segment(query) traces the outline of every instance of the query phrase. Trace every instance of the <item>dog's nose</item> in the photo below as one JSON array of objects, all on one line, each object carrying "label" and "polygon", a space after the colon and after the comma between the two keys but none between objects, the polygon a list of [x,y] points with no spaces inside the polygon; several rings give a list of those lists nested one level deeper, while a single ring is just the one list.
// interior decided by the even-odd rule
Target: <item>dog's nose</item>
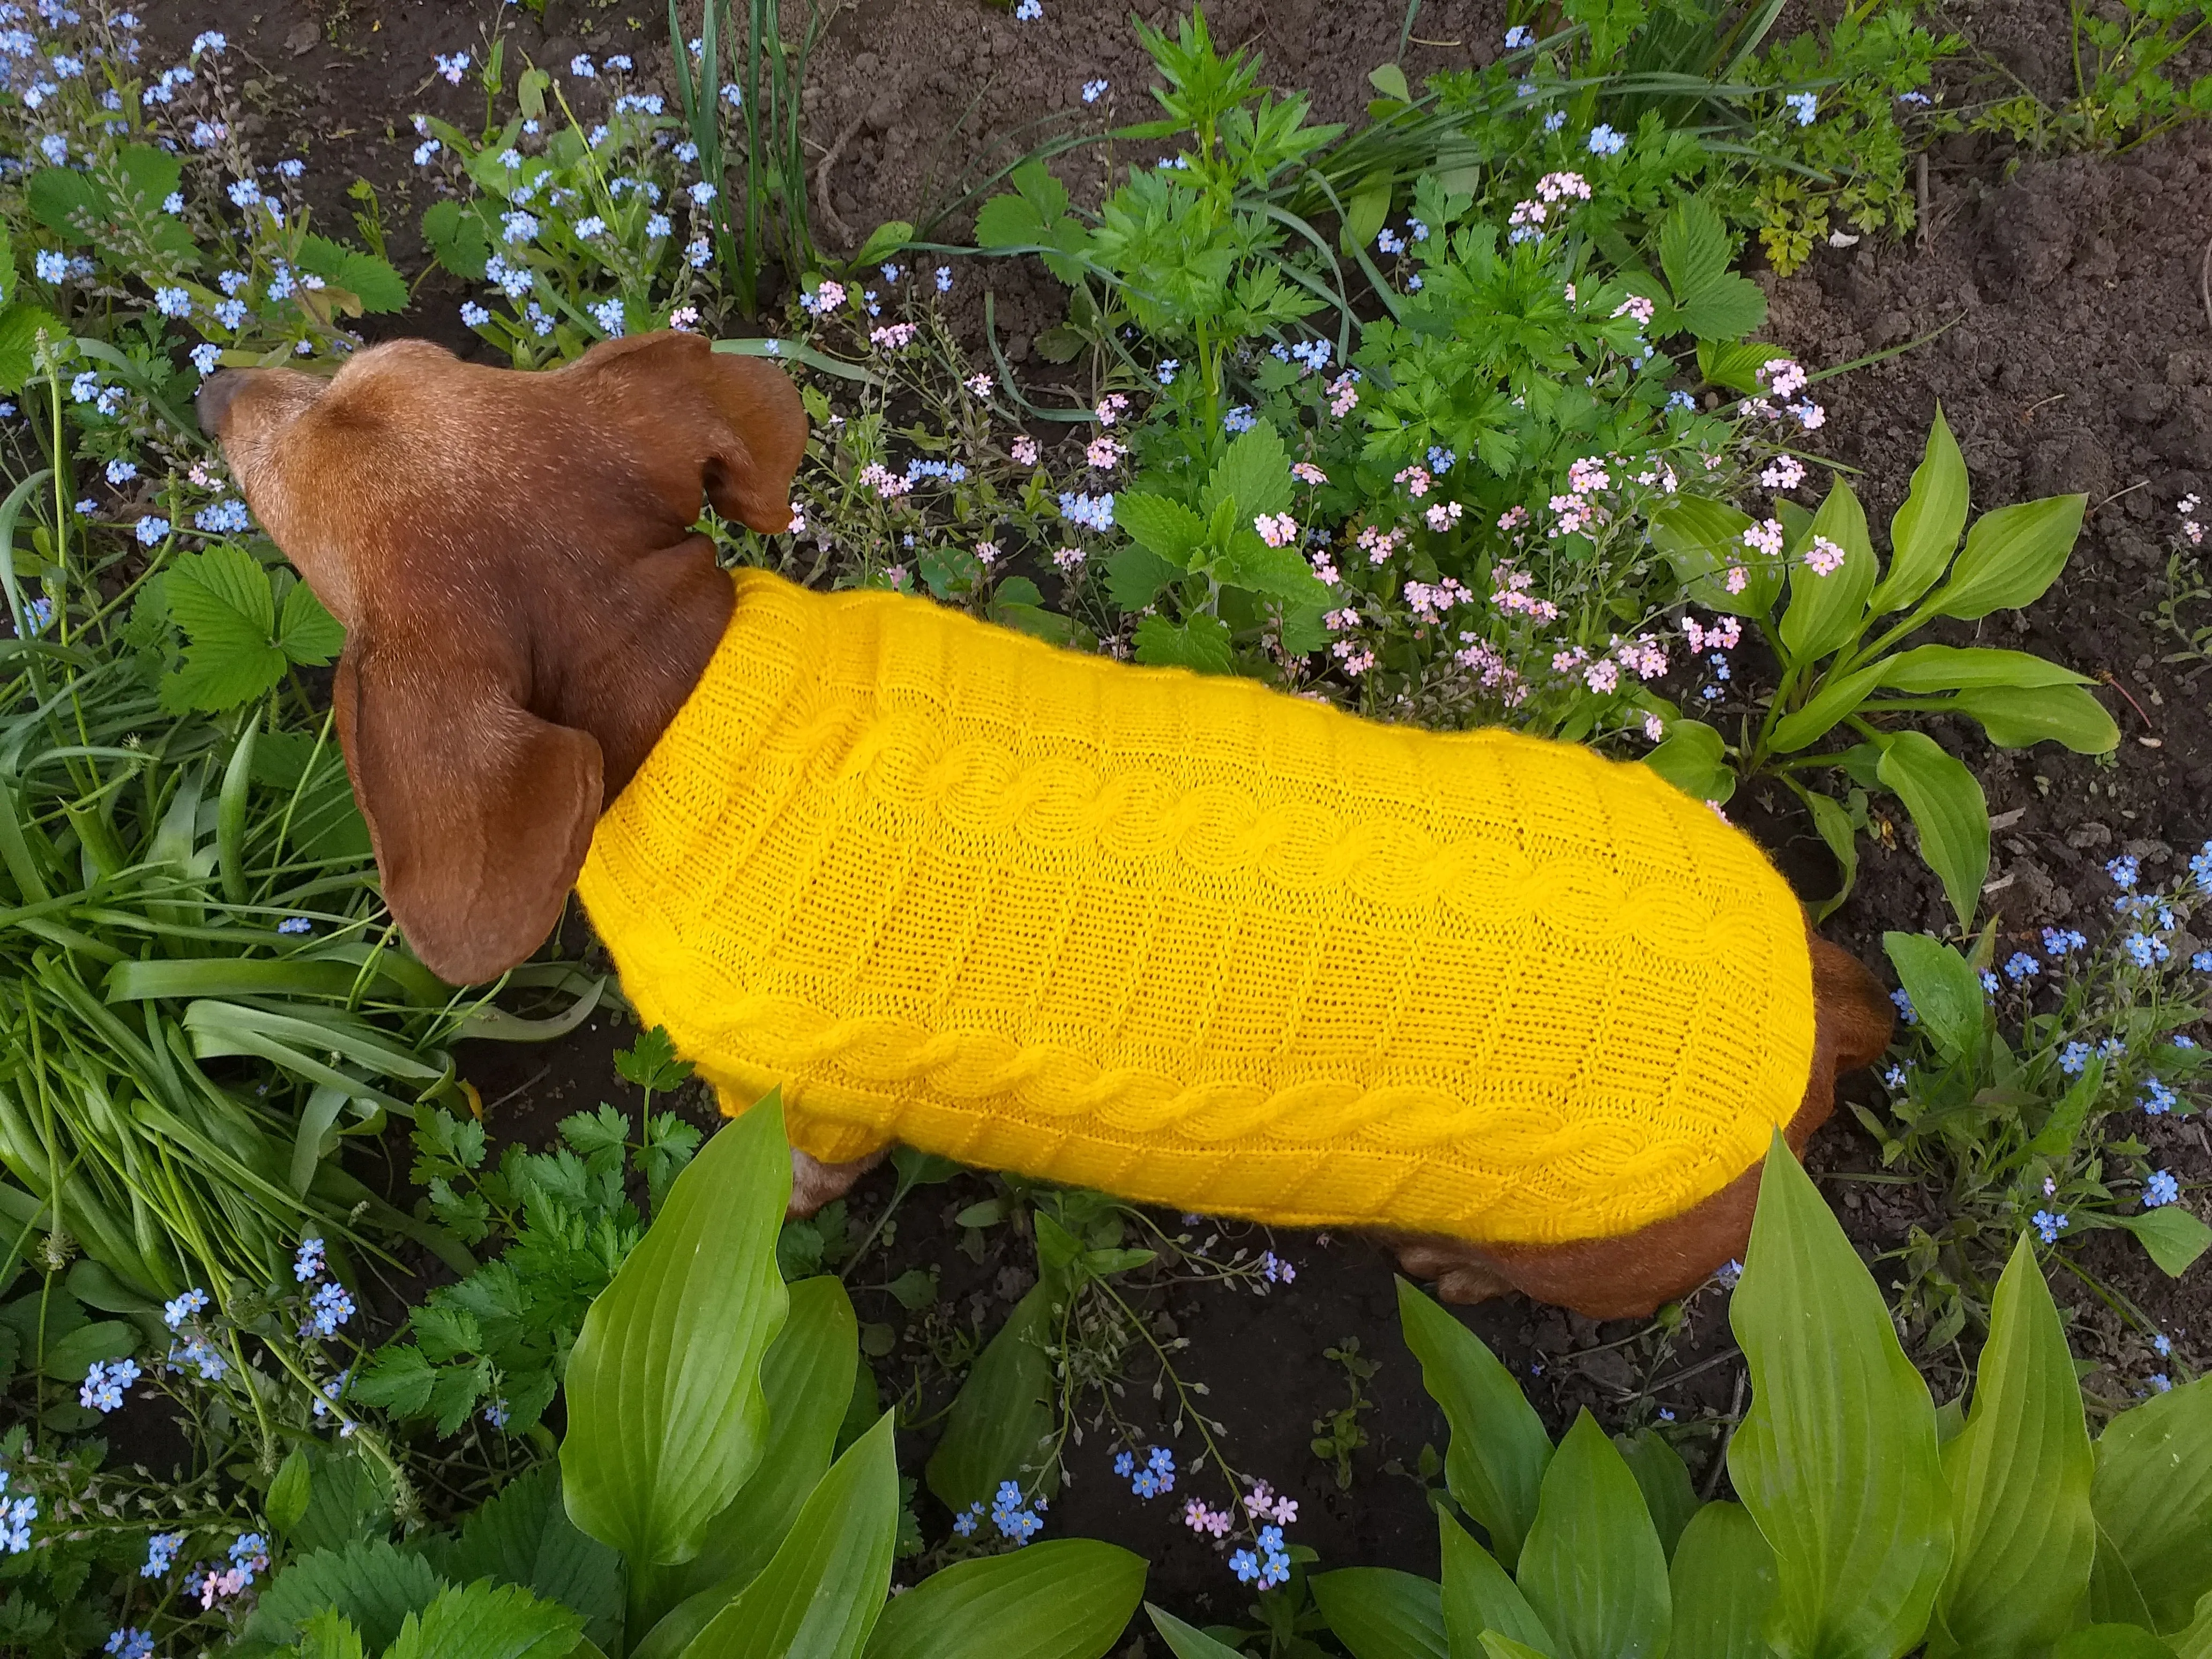
[{"label": "dog's nose", "polygon": [[224,419],[234,400],[248,382],[245,372],[226,369],[215,374],[203,385],[198,394],[196,410],[198,423],[203,432],[210,437],[221,439]]}]

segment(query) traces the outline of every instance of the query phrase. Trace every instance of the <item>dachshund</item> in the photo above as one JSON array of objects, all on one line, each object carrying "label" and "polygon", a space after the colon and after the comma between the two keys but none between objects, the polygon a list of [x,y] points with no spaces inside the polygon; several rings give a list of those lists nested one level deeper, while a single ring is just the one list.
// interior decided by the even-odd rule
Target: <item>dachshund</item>
[{"label": "dachshund", "polygon": [[[402,339],[360,351],[331,379],[289,368],[222,371],[204,383],[198,409],[262,526],[347,632],[332,690],[336,727],[394,918],[421,961],[455,984],[496,978],[545,940],[578,882],[597,924],[618,851],[635,902],[699,880],[697,858],[736,859],[726,846],[662,854],[618,819],[658,810],[705,825],[737,823],[710,799],[663,789],[678,763],[722,769],[714,788],[757,792],[759,768],[701,726],[708,690],[806,726],[815,751],[779,772],[783,814],[713,834],[757,837],[796,816],[805,779],[891,811],[905,743],[924,771],[987,766],[931,713],[933,675],[980,686],[988,664],[1011,664],[992,696],[1063,681],[1097,718],[1204,708],[1208,728],[1301,732],[1377,791],[1367,842],[1331,870],[1415,846],[1429,937],[1484,906],[1513,908],[1536,854],[1486,814],[1487,766],[1528,762],[1565,778],[1577,856],[1645,861],[1668,850],[1607,848],[1613,814],[1657,816],[1678,864],[1692,844],[1726,868],[1668,879],[1769,894],[1764,921],[1697,935],[1727,942],[1721,990],[1640,1012],[1709,1061],[1749,1052],[1765,1094],[1707,1104],[1748,1121],[1705,1147],[1678,1124],[1645,1145],[1635,1121],[1576,1122],[1571,1097],[1602,1114],[1609,1098],[1571,1081],[1634,1073],[1607,1053],[1609,1014],[1561,1014],[1568,1049],[1536,1068],[1566,1090],[1483,1113],[1375,1072],[1349,1047],[1249,1091],[1211,1083],[1205,1037],[1180,1082],[1132,1053],[1107,1002],[1043,1040],[928,1028],[926,1016],[813,1008],[775,1054],[747,1044],[745,1020],[791,1015],[743,966],[665,965],[607,935],[632,1003],[674,1033],[733,1111],[781,1082],[787,1110],[818,1100],[828,1127],[794,1135],[794,1215],[836,1197],[896,1139],[966,1160],[1194,1210],[1223,1190],[1192,1146],[1227,1147],[1246,1196],[1213,1207],[1266,1220],[1366,1227],[1449,1301],[1515,1290],[1599,1317],[1647,1313],[1743,1252],[1764,1152],[1778,1127],[1794,1152],[1831,1114],[1837,1074],[1872,1062],[1888,1043],[1893,1009],[1871,973],[1812,930],[1749,840],[1642,769],[1506,734],[1432,734],[1378,726],[1243,681],[1079,657],[897,594],[811,595],[763,574],[720,568],[701,508],[769,535],[790,527],[789,486],[808,441],[802,400],[777,366],[672,331],[602,342],[563,368],[532,374],[467,364],[431,343]],[[892,696],[893,670],[847,636],[866,634],[869,650],[920,652],[932,666],[906,681],[899,742],[840,729],[823,687],[848,684],[857,704]],[[1018,732],[989,752],[988,764],[1087,793],[1142,791],[1095,753],[1088,765],[1023,751]],[[1661,927],[1619,883],[1560,948],[1589,963]],[[859,948],[852,917],[813,910],[803,881],[777,925],[778,949],[799,956]],[[1481,1191],[1528,1226],[1438,1221],[1482,1210],[1452,1183],[1510,1132],[1532,1150]],[[1431,1012],[1469,1026],[1454,1065],[1473,1091],[1510,1047],[1480,1024],[1493,985],[1462,1008]],[[1155,850],[1115,866],[1097,837],[1051,866],[1112,884],[1175,860]],[[1326,1098],[1327,1135],[1297,1118],[1264,1158],[1247,1152],[1259,1113]],[[1153,896],[1146,926],[1214,930],[1190,899]],[[1465,803],[1458,832],[1405,805],[1422,787]],[[753,897],[741,878],[714,901],[726,928],[750,927]],[[1635,1209],[1633,1171],[1665,1168],[1676,1197]],[[1636,1072],[1654,1099],[1681,1096],[1686,1065]],[[775,672],[728,657],[739,637],[780,641]],[[848,852],[873,833],[857,817],[817,829]],[[1486,973],[1519,984],[1536,971],[1517,946]],[[1286,876],[1237,889],[1263,909],[1291,890]],[[1607,1194],[1622,1224],[1601,1225],[1577,1194]],[[1523,985],[1521,1016],[1550,1022],[1553,1011]],[[725,1041],[750,1057],[717,1070],[708,1052]],[[872,1103],[887,1114],[878,1133],[854,1125]],[[833,1085],[829,1052],[857,1042]],[[1364,1200],[1317,1200],[1351,1182]],[[1352,907],[1383,917],[1395,897]]]}]

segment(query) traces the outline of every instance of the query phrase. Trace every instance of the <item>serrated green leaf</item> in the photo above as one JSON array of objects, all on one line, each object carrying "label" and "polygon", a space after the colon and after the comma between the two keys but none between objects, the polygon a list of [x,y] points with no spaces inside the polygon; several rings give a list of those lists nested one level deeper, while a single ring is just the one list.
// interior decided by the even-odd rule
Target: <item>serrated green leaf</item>
[{"label": "serrated green leaf", "polygon": [[183,173],[183,158],[151,145],[136,143],[124,146],[117,154],[117,163],[132,198],[131,205],[143,213],[160,212],[161,204],[179,189]]},{"label": "serrated green leaf", "polygon": [[93,240],[96,229],[106,216],[106,200],[94,180],[86,173],[70,168],[50,167],[33,171],[25,186],[25,200],[33,217],[66,242],[79,246]]},{"label": "serrated green leaf", "polygon": [[1443,1408],[1452,1431],[1444,1468],[1449,1493],[1486,1532],[1497,1559],[1510,1569],[1535,1518],[1543,1475],[1553,1449],[1538,1417],[1509,1372],[1472,1331],[1401,1278],[1397,1282],[1401,1330],[1407,1346],[1421,1364],[1424,1387]]},{"label": "serrated green leaf", "polygon": [[1207,521],[1185,506],[1154,494],[1130,490],[1115,498],[1115,521],[1136,543],[1180,574],[1189,567],[1189,556],[1208,540]]},{"label": "serrated green leaf", "polygon": [[50,341],[58,343],[68,337],[68,329],[59,318],[40,306],[26,301],[18,301],[0,311],[0,390],[11,393],[20,392],[35,371],[37,340],[42,331]]},{"label": "serrated green leaf", "polygon": [[2096,1538],[2089,1498],[2094,1461],[2077,1382],[2059,1316],[2031,1245],[2023,1234],[1998,1282],[1968,1423],[1942,1451],[1956,1549],[1936,1605],[1936,1619],[1960,1653],[1975,1659],[2002,1659],[2047,1646],[2066,1632],[2087,1591]]},{"label": "serrated green leaf", "polygon": [[560,1602],[585,1618],[586,1633],[602,1644],[618,1638],[623,1614],[623,1565],[617,1553],[577,1529],[569,1520],[561,1500],[558,1464],[542,1463],[514,1480],[464,1520],[457,1544],[441,1567],[447,1577],[466,1584],[481,1579],[522,1587],[544,1600]]},{"label": "serrated green leaf", "polygon": [[384,1659],[568,1659],[580,1637],[582,1617],[557,1603],[538,1599],[518,1586],[478,1583],[442,1591],[420,1614],[410,1614]]},{"label": "serrated green leaf", "polygon": [[978,213],[975,229],[976,245],[986,249],[999,250],[1042,245],[1047,240],[1047,223],[1033,204],[1018,192],[1000,195],[987,201]]},{"label": "serrated green leaf", "polygon": [[1152,605],[1163,590],[1186,573],[1182,566],[1167,562],[1145,548],[1133,543],[1119,548],[1107,559],[1106,586],[1109,599],[1123,611],[1139,611]]},{"label": "serrated green leaf", "polygon": [[1141,1600],[1146,1569],[1143,1558],[1113,1546],[1085,1538],[1037,1542],[1013,1553],[957,1563],[930,1576],[887,1605],[866,1644],[866,1659],[1100,1659],[1113,1649]]},{"label": "serrated green leaf", "polygon": [[303,665],[323,666],[333,660],[344,647],[344,630],[304,582],[295,582],[286,593],[277,628],[276,644],[291,661]]},{"label": "serrated green leaf", "polygon": [[1182,625],[1156,615],[1142,618],[1134,634],[1135,659],[1140,664],[1184,667],[1196,672],[1228,674],[1234,669],[1228,628],[1218,617],[1200,613]]},{"label": "serrated green leaf", "polygon": [[1214,466],[1200,494],[1199,510],[1200,516],[1212,516],[1221,502],[1234,501],[1233,520],[1240,528],[1249,529],[1255,516],[1273,516],[1288,510],[1293,498],[1294,487],[1282,438],[1270,420],[1259,418],[1253,427],[1233,440]]},{"label": "serrated green leaf", "polygon": [[1559,1642],[1559,1659],[1664,1659],[1672,1624],[1667,1560],[1634,1475],[1612,1442],[1584,1408],[1563,1438],[1545,1474],[1538,1511],[1521,1553],[1516,1577],[1530,1606]]},{"label": "serrated green leaf", "polygon": [[1705,1504],[1686,1526],[1669,1567],[1674,1626],[1668,1650],[1678,1659],[1774,1659],[1763,1630],[1777,1590],[1774,1553],[1746,1510],[1735,1503],[1717,1502]]},{"label": "serrated green leaf", "polygon": [[788,1296],[775,1258],[775,1237],[788,1200],[791,1166],[779,1095],[773,1094],[714,1135],[677,1179],[653,1225],[591,1308],[572,1353],[565,1381],[569,1425],[561,1449],[564,1498],[570,1517],[585,1531],[623,1553],[636,1567],[684,1562],[699,1553],[708,1522],[726,1507],[758,1463],[768,1423],[759,1376],[763,1357],[787,1315]]},{"label": "serrated green leaf", "polygon": [[2000,609],[2021,609],[2039,599],[2063,570],[2079,534],[2087,497],[2069,495],[2005,507],[1984,514],[1972,526],[1948,581],[1929,598],[1930,614],[1973,621]]},{"label": "serrated green leaf", "polygon": [[289,1641],[305,1620],[324,1607],[336,1608],[358,1627],[367,1645],[380,1652],[398,1637],[405,1618],[428,1605],[445,1586],[427,1561],[380,1539],[352,1544],[342,1550],[318,1550],[290,1563],[269,1580],[246,1626],[246,1635],[277,1646]]},{"label": "serrated green leaf", "polygon": [[311,1615],[300,1628],[296,1659],[363,1659],[364,1652],[361,1634],[349,1620],[331,1607]]},{"label": "serrated green leaf", "polygon": [[1766,1155],[1744,1273],[1733,1297],[1729,1319],[1751,1368],[1753,1402],[1728,1450],[1728,1468],[1738,1494],[1776,1553],[1778,1593],[1771,1626],[1786,1651],[1896,1658],[1919,1639],[1952,1553],[1932,1406],[1925,1384],[1904,1354],[1880,1291],[1778,1131]]},{"label": "serrated green leaf", "polygon": [[1698,339],[1735,341],[1765,326],[1769,312],[1765,294],[1753,281],[1732,273],[1713,282],[1678,309],[1680,325]]},{"label": "serrated green leaf", "polygon": [[1294,545],[1272,546],[1257,535],[1247,531],[1232,538],[1229,555],[1218,568],[1223,583],[1273,598],[1297,603],[1323,604],[1331,599],[1330,592]]},{"label": "serrated green leaf", "polygon": [[1661,226],[1659,245],[1661,269],[1678,305],[1686,305],[1708,285],[1728,274],[1732,252],[1731,239],[1720,213],[1703,196],[1685,196],[1669,211]]},{"label": "serrated green leaf", "polygon": [[1918,834],[1923,858],[1941,878],[1961,927],[1971,927],[1988,869],[1990,837],[1985,794],[1970,770],[1923,732],[1909,731],[1896,734],[1885,744],[1877,767],[1878,779],[1904,801]]},{"label": "serrated green leaf", "polygon": [[1923,461],[1914,472],[1907,497],[1891,520],[1892,557],[1888,571],[1868,599],[1870,611],[1878,615],[1907,608],[1917,601],[1943,574],[1957,546],[1969,507],[1969,482],[1966,466],[1939,404],[1925,447]]},{"label": "serrated green leaf", "polygon": [[449,198],[433,204],[422,216],[422,234],[440,266],[470,282],[482,282],[492,246],[481,219]]}]

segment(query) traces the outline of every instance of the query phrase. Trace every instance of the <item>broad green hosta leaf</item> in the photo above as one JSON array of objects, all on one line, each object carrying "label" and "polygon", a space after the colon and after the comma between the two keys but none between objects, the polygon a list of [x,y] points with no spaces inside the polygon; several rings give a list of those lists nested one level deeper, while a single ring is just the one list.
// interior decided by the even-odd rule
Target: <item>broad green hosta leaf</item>
[{"label": "broad green hosta leaf", "polygon": [[1401,1277],[1396,1283],[1404,1340],[1421,1364],[1424,1387],[1443,1409],[1451,1431],[1445,1462],[1446,1484],[1453,1498],[1485,1528],[1497,1559],[1510,1569],[1535,1518],[1542,1480],[1553,1451],[1547,1434],[1516,1382],[1482,1341],[1453,1316]]},{"label": "broad green hosta leaf", "polygon": [[1520,1589],[1491,1555],[1448,1514],[1439,1511],[1443,1577],[1441,1605],[1451,1659],[1480,1659],[1480,1638],[1485,1632],[1498,1632],[1554,1659],[1559,1651],[1550,1633]]},{"label": "broad green hosta leaf", "polygon": [[926,1468],[929,1489],[956,1514],[978,1502],[988,1504],[1000,1481],[1013,1478],[1027,1486],[1026,1476],[1042,1460],[1040,1449],[1053,1430],[1051,1373],[1042,1346],[1048,1329],[1054,1290],[1048,1280],[1027,1292],[979,1358],[951,1408],[947,1429]]},{"label": "broad green hosta leaf", "polygon": [[2094,1459],[2074,1368],[2057,1310],[2032,1248],[2023,1234],[1998,1284],[1967,1425],[1942,1450],[1956,1548],[1936,1608],[1940,1637],[1930,1650],[2001,1659],[2045,1647],[2067,1632],[2087,1589],[2095,1540],[2089,1498]]},{"label": "broad green hosta leaf", "polygon": [[583,1618],[556,1602],[542,1601],[519,1587],[480,1583],[441,1592],[419,1615],[410,1614],[397,1641],[386,1651],[385,1659],[568,1659],[580,1638]]},{"label": "broad green hosta leaf", "polygon": [[1770,736],[1770,746],[1777,752],[1788,753],[1809,746],[1862,707],[1873,693],[1882,687],[1890,664],[1878,661],[1838,677],[1826,678],[1802,706],[1776,721]]},{"label": "broad green hosta leaf", "polygon": [[1888,572],[1868,598],[1869,610],[1877,615],[1908,608],[1942,576],[1957,546],[1969,506],[1969,481],[1965,462],[1939,406],[1926,443],[1923,462],[1913,475],[1908,495],[1893,518],[1891,526],[1892,558]]},{"label": "broad green hosta leaf", "polygon": [[1774,1553],[1746,1510],[1734,1503],[1713,1502],[1702,1506],[1684,1529],[1669,1569],[1673,1621],[1669,1651],[1679,1659],[1774,1659],[1763,1630],[1777,1590]]},{"label": "broad green hosta leaf", "polygon": [[2176,1650],[2138,1626],[2119,1624],[2087,1626],[2069,1633],[2051,1651],[2051,1659],[2172,1659]]},{"label": "broad green hosta leaf", "polygon": [[1145,1605],[1147,1613],[1176,1659],[1245,1659],[1238,1651],[1148,1602]]},{"label": "broad green hosta leaf", "polygon": [[579,1528],[624,1553],[635,1566],[685,1562],[699,1552],[708,1522],[727,1505],[758,1463],[768,1422],[759,1376],[763,1355],[785,1321],[789,1299],[774,1255],[776,1236],[788,1201],[791,1165],[780,1096],[773,1094],[712,1137],[676,1181],[652,1226],[588,1311],[565,1375],[568,1427],[560,1451],[567,1510]]},{"label": "broad green hosta leaf", "polygon": [[1033,1544],[1012,1553],[958,1563],[945,1568],[889,1602],[868,1641],[866,1659],[1102,1659],[1118,1640],[1141,1599],[1147,1566],[1143,1559],[1117,1547],[1086,1539],[1065,1539]]},{"label": "broad green hosta leaf", "polygon": [[[1782,572],[1773,563],[1756,557],[1741,538],[1753,520],[1734,507],[1705,498],[1685,495],[1677,498],[1652,517],[1651,541],[1668,559],[1688,599],[1708,609],[1748,617],[1764,617],[1782,592]],[[1740,592],[1730,592],[1725,577],[1732,567],[1746,570],[1746,584]]]},{"label": "broad green hosta leaf", "polygon": [[1876,564],[1863,509],[1847,483],[1838,477],[1811,522],[1812,537],[1833,543],[1844,551],[1842,566],[1824,575],[1817,573],[1801,556],[1790,561],[1788,575],[1790,599],[1778,630],[1790,662],[1810,664],[1841,647],[1855,638],[1866,619],[1866,600],[1875,580]]},{"label": "broad green hosta leaf", "polygon": [[681,1598],[732,1579],[732,1595],[766,1565],[830,1464],[858,1370],[857,1322],[848,1295],[837,1278],[825,1274],[791,1283],[789,1317],[763,1358],[760,1379],[768,1412],[769,1437],[760,1462],[738,1492],[709,1525],[700,1554],[672,1576],[671,1593]]},{"label": "broad green hosta leaf", "polygon": [[684,1649],[685,1659],[858,1659],[885,1602],[900,1504],[891,1413],[887,1413],[841,1457],[815,1489],[768,1567]]},{"label": "broad green hosta leaf", "polygon": [[1903,800],[1919,835],[1923,858],[1937,874],[1962,927],[1971,927],[1990,861],[1990,830],[1985,794],[1970,770],[1923,732],[1906,730],[1886,740],[1877,766],[1877,778]]},{"label": "broad green hosta leaf", "polygon": [[1985,514],[1972,525],[1948,581],[1929,600],[1931,614],[1972,621],[1998,610],[2023,608],[2040,598],[2063,569],[2080,531],[2087,500],[2083,495],[2069,495],[2005,507]]},{"label": "broad green hosta leaf", "polygon": [[1538,1512],[1520,1557],[1516,1579],[1532,1607],[1559,1643],[1559,1659],[1663,1659],[1672,1625],[1668,1564],[1635,1477],[1618,1450],[1585,1408],[1563,1438],[1545,1474]]},{"label": "broad green hosta leaf", "polygon": [[1495,1632],[1484,1632],[1480,1638],[1481,1659],[1550,1659],[1547,1656],[1527,1645]]},{"label": "broad green hosta leaf", "polygon": [[1979,1046],[1988,1019],[1986,1000],[1974,969],[1957,950],[1928,935],[1892,931],[1883,934],[1883,945],[1920,1024],[1946,1059],[1954,1059]]},{"label": "broad green hosta leaf", "polygon": [[1668,724],[1664,738],[1644,757],[1644,763],[1694,799],[1724,804],[1732,796],[1738,779],[1726,760],[1724,738],[1717,729],[1697,720],[1678,719]]},{"label": "broad green hosta leaf", "polygon": [[1815,908],[1814,921],[1822,921],[1848,898],[1856,883],[1858,857],[1856,825],[1847,807],[1827,795],[1815,791],[1803,790],[1800,795],[1810,811],[1817,831],[1837,860],[1840,877],[1838,892]]},{"label": "broad green hosta leaf", "polygon": [[1744,1274],[1732,1300],[1731,1323],[1750,1365],[1753,1401],[1728,1451],[1731,1481],[1776,1555],[1778,1592],[1770,1626],[1778,1647],[1826,1659],[1896,1659],[1920,1640],[1952,1552],[1933,1408],[1925,1384],[1904,1355],[1882,1297],[1827,1206],[1777,1133],[1766,1158]]},{"label": "broad green hosta leaf", "polygon": [[2026,748],[2045,740],[2056,741],[2079,754],[2107,753],[2118,744],[2119,731],[2112,715],[2085,686],[2053,684],[2031,688],[2008,687],[1967,690],[1953,697],[1949,707],[1979,721],[1990,741],[2002,747]]},{"label": "broad green hosta leaf", "polygon": [[1885,689],[1909,694],[2008,687],[2027,688],[2090,684],[2088,678],[2033,653],[1998,648],[1924,645],[1899,653],[1885,660],[1882,684]]},{"label": "broad green hosta leaf", "polygon": [[1309,1580],[1313,1596],[1330,1630],[1354,1659],[1449,1659],[1442,1611],[1440,1587],[1434,1582],[1391,1568],[1351,1568],[1319,1575]]},{"label": "broad green hosta leaf", "polygon": [[1614,1440],[1644,1495],[1645,1504],[1663,1550],[1670,1559],[1685,1527],[1701,1504],[1685,1464],[1672,1445],[1659,1434],[1648,1429],[1632,1436],[1616,1437]]}]

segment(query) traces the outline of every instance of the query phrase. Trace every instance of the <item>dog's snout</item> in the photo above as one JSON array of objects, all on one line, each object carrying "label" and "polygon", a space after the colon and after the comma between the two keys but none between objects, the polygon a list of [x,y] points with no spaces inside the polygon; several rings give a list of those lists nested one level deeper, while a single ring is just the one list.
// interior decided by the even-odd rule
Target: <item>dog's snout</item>
[{"label": "dog's snout", "polygon": [[227,369],[216,373],[205,382],[198,393],[196,412],[199,426],[206,435],[220,440],[223,435],[224,421],[235,398],[248,383],[245,372]]}]

